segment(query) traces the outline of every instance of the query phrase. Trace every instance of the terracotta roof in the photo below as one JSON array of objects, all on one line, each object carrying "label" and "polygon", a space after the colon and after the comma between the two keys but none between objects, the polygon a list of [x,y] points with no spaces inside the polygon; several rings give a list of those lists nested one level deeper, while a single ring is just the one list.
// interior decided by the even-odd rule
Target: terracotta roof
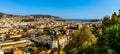
[{"label": "terracotta roof", "polygon": [[22,32],[23,35],[26,35],[28,33],[26,32]]},{"label": "terracotta roof", "polygon": [[32,50],[37,51],[37,47],[32,47]]},{"label": "terracotta roof", "polygon": [[63,35],[57,36],[58,40],[59,39],[63,37],[65,36]]},{"label": "terracotta roof", "polygon": [[43,51],[38,54],[49,54],[45,51]]},{"label": "terracotta roof", "polygon": [[19,34],[10,34],[10,36],[17,36],[21,34]]}]

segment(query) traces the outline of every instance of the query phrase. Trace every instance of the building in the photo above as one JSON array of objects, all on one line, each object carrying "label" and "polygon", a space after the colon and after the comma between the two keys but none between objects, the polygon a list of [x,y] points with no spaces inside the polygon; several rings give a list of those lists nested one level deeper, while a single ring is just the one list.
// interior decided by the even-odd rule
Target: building
[{"label": "building", "polygon": [[80,25],[79,23],[77,26],[78,29],[81,29],[82,27],[81,23]]},{"label": "building", "polygon": [[0,54],[4,54],[4,52],[1,48],[0,50]]},{"label": "building", "polygon": [[63,26],[63,30],[66,30],[67,28],[67,26]]},{"label": "building", "polygon": [[56,38],[55,40],[51,41],[50,46],[51,49],[58,48],[58,42],[59,40],[59,44],[61,48],[65,48],[63,47],[67,44],[68,38],[69,37],[64,35],[62,36],[57,36],[57,40]]},{"label": "building", "polygon": [[22,50],[19,48],[16,48],[12,49],[12,54],[23,54]]},{"label": "building", "polygon": [[4,41],[4,39],[6,35],[5,34],[1,34],[0,39],[0,41]]},{"label": "building", "polygon": [[65,48],[63,47],[67,44],[68,38],[68,36],[64,35],[62,36],[58,36],[57,39],[59,40],[59,44],[61,48]]},{"label": "building", "polygon": [[44,24],[42,24],[38,27],[42,29],[45,27]]},{"label": "building", "polygon": [[19,34],[10,34],[10,38],[21,37],[23,35]]},{"label": "building", "polygon": [[13,41],[15,42],[11,41],[13,42],[9,41],[8,43],[8,41],[0,43],[0,45],[3,50],[10,49],[17,47],[25,47],[26,45],[30,45],[32,42],[29,40],[22,40],[18,41]]},{"label": "building", "polygon": [[68,36],[72,36],[72,35],[74,31],[71,29],[67,29],[65,32],[66,35]]},{"label": "building", "polygon": [[51,49],[58,48],[58,40],[54,40],[49,43]]},{"label": "building", "polygon": [[49,54],[53,51],[50,49],[46,51],[48,52],[47,53]]},{"label": "building", "polygon": [[49,54],[45,51],[43,51],[38,54]]},{"label": "building", "polygon": [[52,41],[51,36],[43,35],[44,36],[36,37],[31,37],[31,40],[37,42],[41,42],[48,43],[51,49],[58,48],[58,42],[59,40],[60,47],[63,48],[65,48],[63,47],[67,44],[68,38],[69,36],[64,35],[62,36],[57,36],[57,38],[54,38]]},{"label": "building", "polygon": [[5,31],[4,30],[0,30],[0,33],[5,33]]},{"label": "building", "polygon": [[1,50],[0,49],[0,54],[4,54],[5,53]]},{"label": "building", "polygon": [[57,52],[59,51],[54,51],[53,54],[66,54],[65,53],[61,48],[59,53]]}]

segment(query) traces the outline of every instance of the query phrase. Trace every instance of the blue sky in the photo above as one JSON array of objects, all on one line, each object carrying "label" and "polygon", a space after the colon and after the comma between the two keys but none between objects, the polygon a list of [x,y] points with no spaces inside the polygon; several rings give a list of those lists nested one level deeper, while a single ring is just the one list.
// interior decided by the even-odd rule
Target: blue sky
[{"label": "blue sky", "polygon": [[78,18],[78,19],[82,18],[86,19],[85,18],[89,19],[88,18],[90,19],[97,18],[103,18],[103,16],[109,15],[109,16],[114,12],[118,12],[118,11],[120,8],[120,0],[0,0],[0,12],[12,14],[22,15],[37,14],[43,14],[54,15],[59,16],[65,18]]}]

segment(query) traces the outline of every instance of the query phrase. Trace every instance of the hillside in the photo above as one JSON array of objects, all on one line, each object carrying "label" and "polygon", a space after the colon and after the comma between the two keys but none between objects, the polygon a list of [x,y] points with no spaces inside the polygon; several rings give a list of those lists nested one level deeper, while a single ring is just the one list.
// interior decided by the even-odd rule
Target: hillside
[{"label": "hillside", "polygon": [[0,16],[1,18],[4,14],[5,13],[0,12]]},{"label": "hillside", "polygon": [[50,15],[43,15],[39,14],[29,15],[22,16],[24,15],[18,15],[8,14],[0,12],[0,17],[4,16],[2,15],[7,15],[9,17],[15,17],[13,16],[22,17],[20,16],[25,17],[33,16],[33,18],[54,18],[61,19],[61,17]]}]

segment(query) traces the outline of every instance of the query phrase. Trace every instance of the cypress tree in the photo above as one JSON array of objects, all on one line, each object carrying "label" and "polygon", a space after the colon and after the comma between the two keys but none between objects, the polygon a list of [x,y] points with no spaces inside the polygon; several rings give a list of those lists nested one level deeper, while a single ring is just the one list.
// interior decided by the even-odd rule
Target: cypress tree
[{"label": "cypress tree", "polygon": [[113,15],[112,13],[111,22],[112,26],[113,25],[118,23],[119,21],[118,22],[118,17],[115,11]]}]

